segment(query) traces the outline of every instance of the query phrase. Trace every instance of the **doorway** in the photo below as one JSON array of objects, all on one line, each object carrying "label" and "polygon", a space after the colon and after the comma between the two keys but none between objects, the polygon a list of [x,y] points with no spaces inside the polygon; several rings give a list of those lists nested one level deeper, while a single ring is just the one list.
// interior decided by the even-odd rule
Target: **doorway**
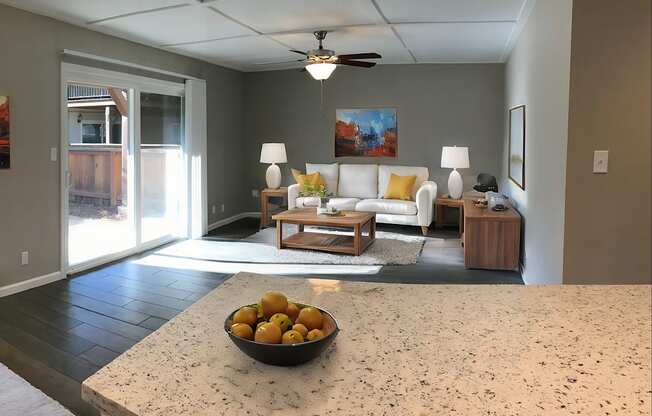
[{"label": "doorway", "polygon": [[62,69],[63,110],[62,116],[62,268],[68,273],[75,273],[151,247],[188,236],[189,222],[185,126],[185,84],[158,80],[94,68],[64,63]]}]

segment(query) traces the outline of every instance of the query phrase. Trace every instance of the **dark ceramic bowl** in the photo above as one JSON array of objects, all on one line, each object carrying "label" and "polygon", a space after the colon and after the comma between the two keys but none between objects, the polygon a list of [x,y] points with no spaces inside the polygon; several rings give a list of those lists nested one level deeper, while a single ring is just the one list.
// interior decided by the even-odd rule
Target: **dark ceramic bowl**
[{"label": "dark ceramic bowl", "polygon": [[269,344],[261,343],[239,337],[231,333],[230,328],[232,324],[233,315],[241,308],[235,310],[226,318],[224,326],[225,331],[236,346],[243,352],[254,359],[267,364],[279,366],[293,366],[305,363],[319,356],[332,342],[340,331],[336,319],[328,312],[319,308],[324,318],[324,322],[322,330],[326,336],[316,340],[304,342],[300,344]]}]

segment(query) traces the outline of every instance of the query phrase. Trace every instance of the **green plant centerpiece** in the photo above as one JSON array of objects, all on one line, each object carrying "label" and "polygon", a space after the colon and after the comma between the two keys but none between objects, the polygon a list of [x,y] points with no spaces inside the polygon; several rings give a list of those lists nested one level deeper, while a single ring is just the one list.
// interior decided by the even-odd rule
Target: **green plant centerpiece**
[{"label": "green plant centerpiece", "polygon": [[298,194],[302,197],[317,197],[321,200],[318,208],[318,212],[324,212],[329,211],[327,205],[329,201],[334,194],[329,192],[325,185],[317,184],[316,185],[310,184],[304,184],[300,190]]},{"label": "green plant centerpiece", "polygon": [[327,191],[326,186],[322,185],[304,184],[304,185],[298,194],[302,197],[316,197],[320,198],[321,204],[319,205],[326,205],[330,199],[333,194]]}]

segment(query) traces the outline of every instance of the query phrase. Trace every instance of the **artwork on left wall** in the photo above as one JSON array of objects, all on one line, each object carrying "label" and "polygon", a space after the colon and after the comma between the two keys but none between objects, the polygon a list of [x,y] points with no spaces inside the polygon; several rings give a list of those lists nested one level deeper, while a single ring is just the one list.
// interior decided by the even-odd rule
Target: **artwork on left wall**
[{"label": "artwork on left wall", "polygon": [[395,108],[373,108],[369,109],[336,109],[335,139],[335,157],[352,156],[387,157],[396,157],[397,149],[397,117]]},{"label": "artwork on left wall", "polygon": [[10,117],[9,96],[0,96],[0,169],[10,169]]}]

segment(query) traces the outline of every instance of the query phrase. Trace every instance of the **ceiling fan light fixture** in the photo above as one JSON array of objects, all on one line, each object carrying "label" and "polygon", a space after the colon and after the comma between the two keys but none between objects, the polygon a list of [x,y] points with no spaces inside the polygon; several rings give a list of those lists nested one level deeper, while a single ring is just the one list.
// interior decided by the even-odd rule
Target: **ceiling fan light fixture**
[{"label": "ceiling fan light fixture", "polygon": [[306,69],[315,80],[323,80],[328,79],[333,72],[336,68],[336,65],[332,63],[314,63],[306,65]]}]

